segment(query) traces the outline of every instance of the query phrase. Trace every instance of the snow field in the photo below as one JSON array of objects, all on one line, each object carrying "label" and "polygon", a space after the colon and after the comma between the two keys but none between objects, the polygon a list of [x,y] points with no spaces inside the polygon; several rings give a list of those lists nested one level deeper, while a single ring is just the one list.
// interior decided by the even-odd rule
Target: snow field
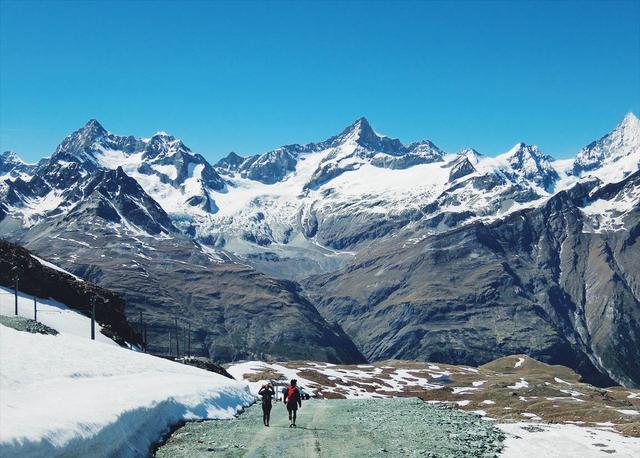
[{"label": "snow field", "polygon": [[[171,426],[189,419],[231,418],[255,400],[246,384],[234,381],[217,374],[119,347],[110,341],[90,341],[86,325],[86,335],[77,335],[78,326],[84,330],[87,318],[68,309],[61,309],[62,304],[49,305],[59,311],[48,319],[46,313],[39,314],[39,321],[61,332],[56,336],[26,333],[0,325],[0,455],[4,457],[79,456],[106,457],[148,456],[150,446],[168,432]],[[2,294],[2,314],[6,312],[6,294]]]},{"label": "snow field", "polygon": [[640,438],[625,437],[606,428],[589,428],[568,424],[512,423],[495,425],[507,434],[505,446],[500,458],[544,457],[549,458],[565,458],[569,457],[586,458],[609,456],[632,458],[639,456],[640,448]]}]

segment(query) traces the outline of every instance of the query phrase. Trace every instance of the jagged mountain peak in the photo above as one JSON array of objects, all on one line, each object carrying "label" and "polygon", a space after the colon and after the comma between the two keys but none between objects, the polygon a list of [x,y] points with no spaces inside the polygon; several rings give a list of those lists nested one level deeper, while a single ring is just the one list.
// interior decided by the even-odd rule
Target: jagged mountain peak
[{"label": "jagged mountain peak", "polygon": [[109,135],[108,131],[95,119],[90,119],[85,125],[68,136],[58,145],[51,158],[52,163],[63,161],[70,162],[77,162],[84,165],[87,169],[92,170],[96,168],[97,164],[95,156],[91,150],[93,144]]},{"label": "jagged mountain peak", "polygon": [[35,167],[36,165],[25,162],[18,154],[13,151],[6,151],[0,154],[0,183],[5,179],[14,179],[20,177],[24,178],[30,175]]},{"label": "jagged mountain peak", "polygon": [[[629,112],[613,130],[602,137],[586,146],[578,153],[574,162],[573,173],[577,175],[582,175],[587,172],[591,173],[596,172],[601,176],[614,174],[619,179],[635,170],[640,162],[640,121],[634,113]],[[596,169],[604,169],[599,171]]]},{"label": "jagged mountain peak", "polygon": [[515,145],[506,153],[496,159],[506,161],[507,165],[503,171],[509,176],[523,178],[535,183],[550,192],[559,177],[557,172],[551,163],[552,158],[541,152],[537,145],[529,145],[522,142],[520,142]]},{"label": "jagged mountain peak", "polygon": [[226,156],[219,160],[214,166],[216,168],[224,171],[229,172],[237,170],[240,165],[245,161],[245,158],[232,151]]},{"label": "jagged mountain peak", "polygon": [[616,136],[621,137],[620,140],[629,144],[633,144],[640,147],[640,121],[636,115],[632,112],[628,112],[622,120],[609,135],[616,137]]},{"label": "jagged mountain peak", "polygon": [[458,158],[462,158],[463,157],[470,161],[470,162],[474,164],[477,163],[482,154],[480,153],[476,150],[472,148],[465,148],[463,149],[457,153]]},{"label": "jagged mountain peak", "polygon": [[239,160],[241,161],[245,159],[244,157],[238,154],[233,151],[231,151],[225,158],[225,159],[235,161]]},{"label": "jagged mountain peak", "polygon": [[640,119],[632,112],[628,112],[618,126],[619,127],[623,126],[626,127],[631,127],[640,128]]},{"label": "jagged mountain peak", "polygon": [[148,160],[155,159],[159,157],[172,156],[178,153],[182,153],[191,154],[191,150],[180,140],[164,132],[158,132],[147,141],[144,150],[144,154],[143,156],[144,160]]},{"label": "jagged mountain peak", "polygon": [[365,117],[361,117],[345,128],[336,138],[343,142],[351,141],[359,143],[365,143],[365,144],[374,142],[382,138],[373,129],[368,121]]},{"label": "jagged mountain peak", "polygon": [[108,132],[100,123],[96,118],[92,118],[78,131],[92,138],[97,138],[108,134]]},{"label": "jagged mountain peak", "polygon": [[511,154],[516,154],[519,152],[525,152],[537,151],[538,147],[535,145],[528,145],[524,142],[520,141],[521,142],[518,142],[510,149],[508,153]]},{"label": "jagged mountain peak", "polygon": [[26,164],[26,163],[15,151],[9,150],[0,154],[0,159],[3,163],[22,164]]},{"label": "jagged mountain peak", "polygon": [[544,161],[548,161],[551,157],[541,152],[538,146],[534,144],[530,145],[523,142],[517,142],[504,156],[508,158],[511,163],[529,160],[533,160],[537,162]]}]

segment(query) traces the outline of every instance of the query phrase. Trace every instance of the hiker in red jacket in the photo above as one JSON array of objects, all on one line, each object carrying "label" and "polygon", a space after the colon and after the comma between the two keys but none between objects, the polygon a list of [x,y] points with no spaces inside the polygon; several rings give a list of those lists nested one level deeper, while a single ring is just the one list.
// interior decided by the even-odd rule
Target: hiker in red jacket
[{"label": "hiker in red jacket", "polygon": [[296,419],[297,409],[301,407],[301,395],[299,390],[297,386],[297,379],[292,379],[290,385],[287,389],[283,401],[286,405],[289,415],[290,424],[290,428],[296,426]]}]

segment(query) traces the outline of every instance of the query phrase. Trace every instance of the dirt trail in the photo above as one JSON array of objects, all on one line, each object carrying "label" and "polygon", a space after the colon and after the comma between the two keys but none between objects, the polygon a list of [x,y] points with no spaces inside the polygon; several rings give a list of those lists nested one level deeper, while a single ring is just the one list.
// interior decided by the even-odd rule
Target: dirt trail
[{"label": "dirt trail", "polygon": [[298,414],[298,428],[289,428],[287,414],[282,404],[274,404],[270,428],[263,427],[260,405],[253,406],[234,420],[191,423],[176,431],[163,447],[159,449],[156,456],[163,457],[225,456],[230,457],[325,457],[342,456],[359,457],[420,456],[443,457],[469,457],[496,456],[501,449],[504,435],[491,424],[474,415],[443,407],[431,405],[416,399],[391,399],[387,400],[312,400],[304,403]]}]

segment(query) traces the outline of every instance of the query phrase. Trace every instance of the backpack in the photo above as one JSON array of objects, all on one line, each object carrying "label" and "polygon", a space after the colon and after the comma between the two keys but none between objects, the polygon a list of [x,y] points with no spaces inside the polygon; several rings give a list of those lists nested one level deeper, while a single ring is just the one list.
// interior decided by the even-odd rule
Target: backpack
[{"label": "backpack", "polygon": [[286,398],[288,403],[292,403],[297,401],[296,396],[297,391],[298,391],[297,387],[289,386],[287,389],[287,398]]}]

